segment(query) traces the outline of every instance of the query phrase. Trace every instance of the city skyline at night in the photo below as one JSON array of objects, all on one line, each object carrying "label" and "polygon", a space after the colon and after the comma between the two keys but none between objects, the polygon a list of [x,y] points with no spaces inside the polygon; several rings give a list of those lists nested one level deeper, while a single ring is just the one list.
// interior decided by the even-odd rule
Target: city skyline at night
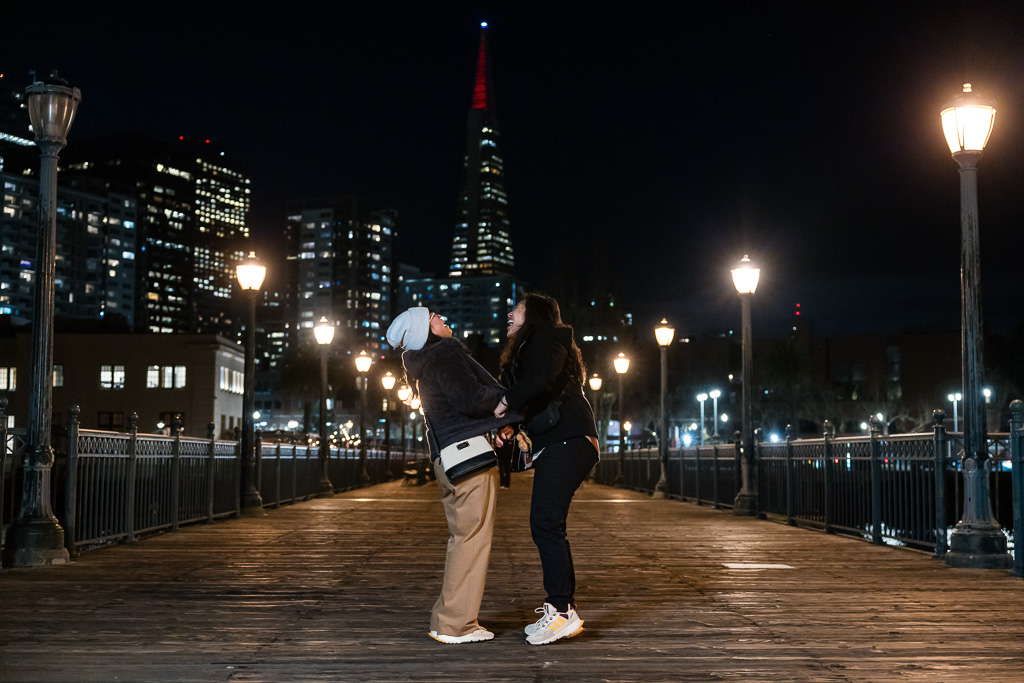
[{"label": "city skyline at night", "polygon": [[[659,2],[597,16],[578,2],[543,8],[527,3],[452,3],[444,12],[404,2],[358,3],[342,10],[311,2],[274,22],[188,2],[171,10],[134,7],[100,13],[93,7],[51,1],[53,39],[42,40],[18,7],[9,11],[11,32],[1,72],[13,81],[56,67],[84,96],[68,145],[105,135],[135,131],[161,138],[210,138],[242,159],[252,178],[252,231],[258,245],[273,245],[285,222],[287,201],[351,193],[397,209],[402,227],[399,260],[439,274],[448,270],[465,142],[465,107],[471,101],[481,20],[488,22],[491,67],[500,86],[505,183],[514,203],[510,238],[516,249],[516,270],[531,287],[552,290],[558,273],[601,271],[641,327],[665,314],[681,329],[696,332],[736,328],[739,310],[727,271],[746,252],[764,269],[753,312],[758,331],[784,333],[798,301],[807,324],[823,329],[872,332],[906,328],[952,329],[959,324],[958,178],[942,136],[937,113],[966,80],[997,101],[996,125],[978,173],[986,328],[1007,331],[1019,321],[1013,301],[1015,229],[1024,206],[1015,187],[1024,170],[1021,154],[1024,52],[1018,40],[1024,14],[1015,3],[987,3],[970,15],[954,3],[911,4],[794,2],[752,7],[733,2],[699,10]],[[599,278],[582,276],[582,297],[605,292],[586,292]],[[144,45],[137,25],[150,27]]]}]

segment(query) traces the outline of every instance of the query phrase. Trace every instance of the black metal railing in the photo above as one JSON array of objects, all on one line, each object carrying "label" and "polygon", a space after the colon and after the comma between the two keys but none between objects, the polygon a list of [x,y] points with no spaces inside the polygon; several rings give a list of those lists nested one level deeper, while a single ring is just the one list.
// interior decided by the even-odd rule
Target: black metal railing
[{"label": "black metal railing", "polygon": [[[732,443],[669,449],[666,471],[667,495],[671,498],[712,505],[716,508],[731,508],[738,490],[737,450]],[[594,472],[594,480],[600,484],[617,485],[639,491],[653,491],[660,476],[657,447],[613,452],[604,452]]]},{"label": "black metal railing", "polygon": [[[176,423],[172,423],[172,436],[138,433],[135,415],[131,415],[126,433],[79,429],[77,406],[70,408],[67,429],[54,434],[53,444],[56,454],[51,487],[53,508],[65,534],[65,545],[72,554],[97,545],[135,540],[138,535],[179,529],[182,525],[211,521],[240,514],[241,463],[238,440],[215,440],[211,424],[207,439],[182,437]],[[320,493],[321,468],[318,447],[301,444],[272,443],[263,440],[257,431],[256,444],[258,480],[264,507],[276,507],[310,498]],[[407,461],[425,457],[425,453],[396,448],[366,449],[365,479],[358,449],[330,448],[328,470],[334,492],[402,477]],[[0,498],[4,534],[16,511],[20,463],[25,445],[25,429],[8,429],[0,407],[0,472],[4,473]]]},{"label": "black metal railing", "polygon": [[[949,538],[962,511],[960,462],[958,458],[962,434],[946,432],[939,413],[931,433],[886,435],[876,429],[868,436],[835,436],[828,424],[822,439],[793,439],[791,433],[784,442],[755,444],[755,477],[759,517],[854,536],[873,543],[910,547],[943,557],[948,550]],[[669,449],[666,467],[668,497],[729,509],[739,490],[739,448],[731,444]],[[988,434],[988,469],[993,512],[1007,537],[1017,576],[1024,576],[1024,549],[1015,539],[1024,538],[1024,470],[1024,403],[1015,404],[1020,416],[1010,434]],[[593,474],[596,482],[652,493],[660,474],[657,448],[604,453]]]}]

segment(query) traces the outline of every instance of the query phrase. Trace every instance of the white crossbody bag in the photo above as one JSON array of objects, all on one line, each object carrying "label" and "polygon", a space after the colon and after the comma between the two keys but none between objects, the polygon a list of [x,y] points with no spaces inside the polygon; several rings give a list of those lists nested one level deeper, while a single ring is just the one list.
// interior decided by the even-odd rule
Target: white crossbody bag
[{"label": "white crossbody bag", "polygon": [[497,456],[488,440],[483,436],[477,436],[458,441],[440,450],[440,458],[443,469],[450,482],[454,483],[473,475],[491,468],[497,465]]}]

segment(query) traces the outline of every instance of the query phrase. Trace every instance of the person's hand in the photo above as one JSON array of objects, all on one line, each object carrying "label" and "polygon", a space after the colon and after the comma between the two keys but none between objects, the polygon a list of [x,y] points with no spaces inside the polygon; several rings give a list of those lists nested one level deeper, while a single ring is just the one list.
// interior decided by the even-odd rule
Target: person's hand
[{"label": "person's hand", "polygon": [[503,396],[497,405],[493,413],[496,418],[500,418],[504,417],[508,409],[506,398]]},{"label": "person's hand", "polygon": [[495,446],[501,447],[506,442],[512,439],[514,435],[514,430],[509,424],[497,432],[495,439]]}]

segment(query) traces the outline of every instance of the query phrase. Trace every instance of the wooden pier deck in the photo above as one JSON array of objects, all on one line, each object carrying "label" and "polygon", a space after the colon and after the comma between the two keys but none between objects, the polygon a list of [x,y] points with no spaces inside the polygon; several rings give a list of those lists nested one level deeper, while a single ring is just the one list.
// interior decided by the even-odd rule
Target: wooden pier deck
[{"label": "wooden pier deck", "polygon": [[499,517],[481,622],[497,634],[493,642],[457,646],[439,644],[427,636],[428,618],[443,568],[446,528],[436,486],[404,487],[391,483],[274,510],[264,517],[230,520],[85,553],[68,566],[4,571],[0,578],[0,679],[6,683],[146,681],[889,681],[1024,681],[1024,582],[999,571],[951,570],[923,554],[869,544],[592,484],[579,491],[569,523],[578,577],[578,601],[587,629],[578,637],[543,647],[526,646],[520,631],[543,599],[538,561],[527,526],[530,474],[521,474],[499,498]]}]

